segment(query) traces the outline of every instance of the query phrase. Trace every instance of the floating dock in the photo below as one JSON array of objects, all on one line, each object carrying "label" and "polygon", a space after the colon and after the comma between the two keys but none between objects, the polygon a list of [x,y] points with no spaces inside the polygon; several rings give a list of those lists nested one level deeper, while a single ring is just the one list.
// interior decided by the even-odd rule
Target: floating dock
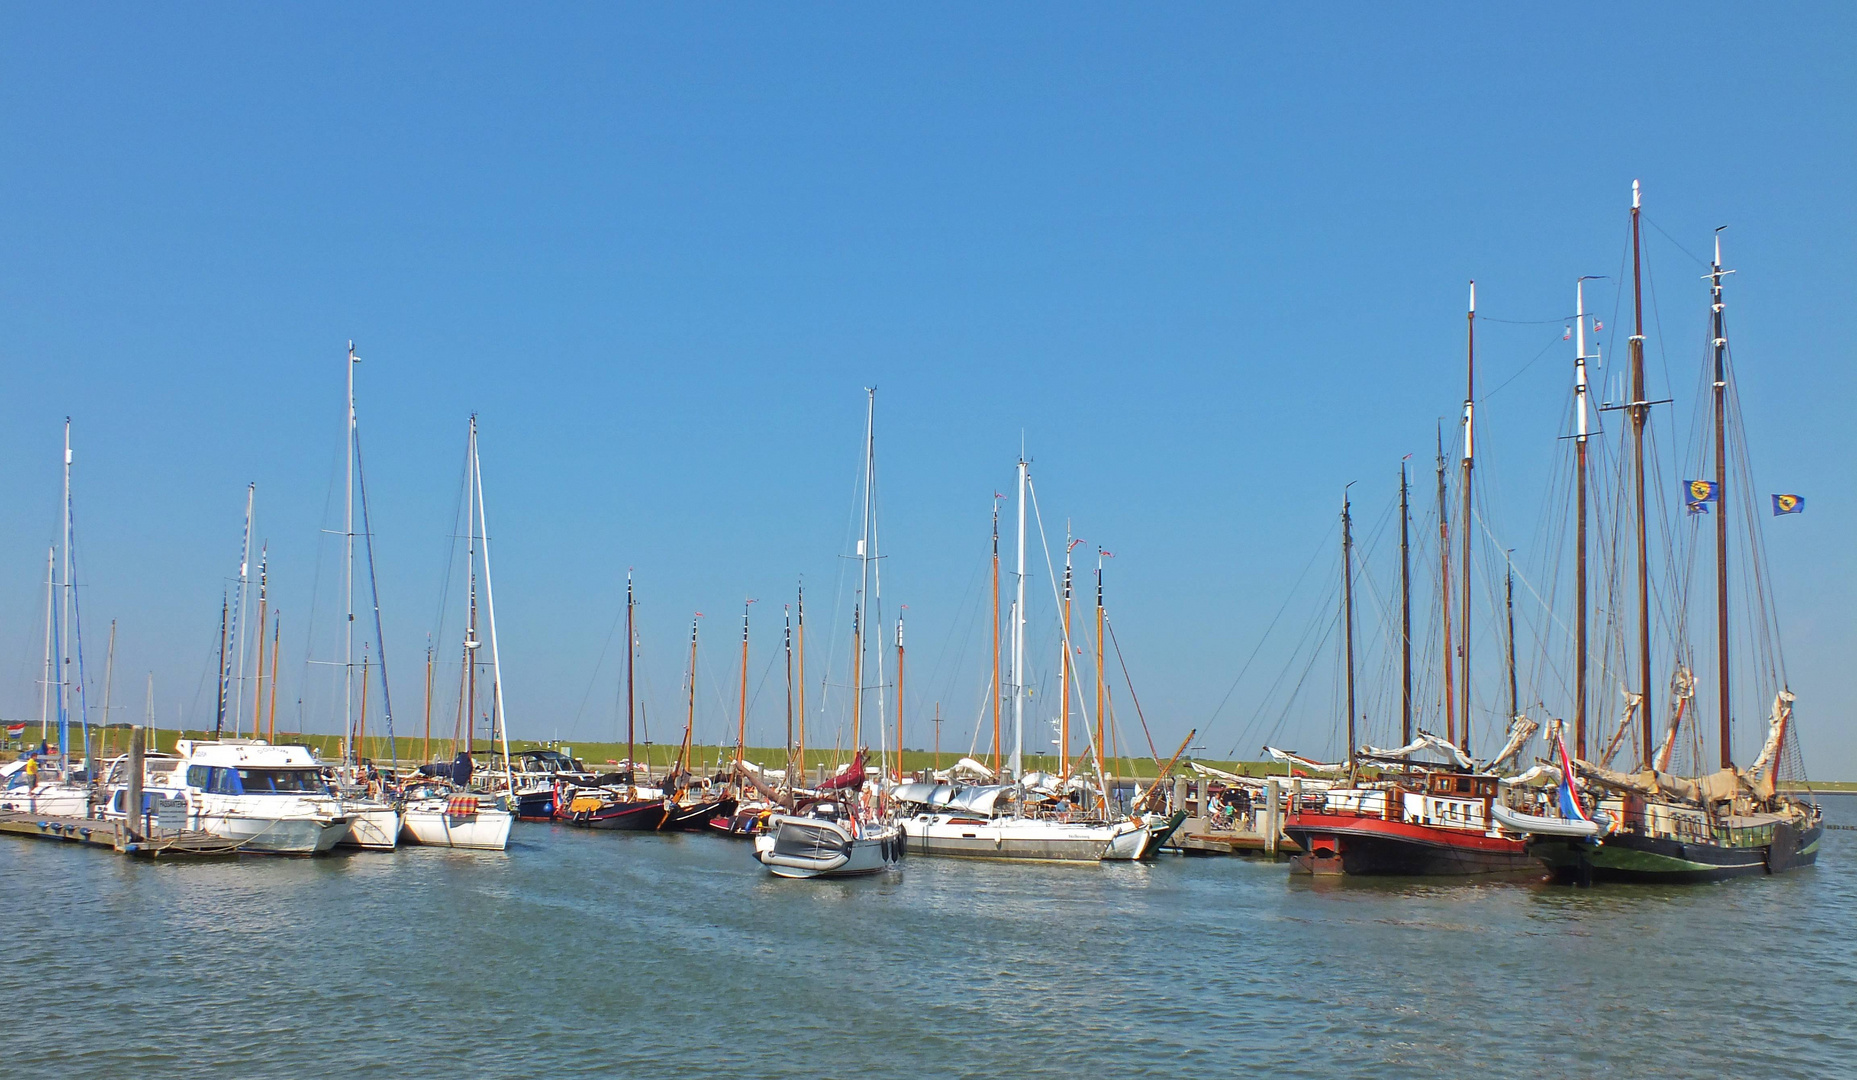
[{"label": "floating dock", "polygon": [[243,843],[194,830],[167,832],[152,830],[150,836],[137,836],[120,820],[67,817],[0,810],[0,834],[104,847],[125,855],[147,858],[193,858],[238,855]]}]

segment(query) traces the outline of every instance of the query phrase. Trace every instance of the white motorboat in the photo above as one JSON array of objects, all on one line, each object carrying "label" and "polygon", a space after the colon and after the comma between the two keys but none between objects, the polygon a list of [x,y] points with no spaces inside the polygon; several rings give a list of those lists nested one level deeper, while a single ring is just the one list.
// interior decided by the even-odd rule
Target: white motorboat
[{"label": "white motorboat", "polygon": [[973,787],[906,783],[893,790],[890,798],[914,811],[898,817],[910,853],[1015,860],[1064,861],[1123,861],[1140,859],[1150,852],[1153,823],[1145,819],[1103,820],[1056,812],[1015,813],[1017,788],[1008,784]]},{"label": "white motorboat", "polygon": [[903,833],[896,825],[865,821],[845,812],[840,803],[828,802],[813,805],[806,814],[775,814],[768,819],[765,829],[754,836],[754,857],[778,877],[799,878],[855,876],[879,872],[895,866],[902,856],[905,844]]},{"label": "white motorboat", "polygon": [[[272,746],[260,740],[178,740],[174,758],[150,758],[144,765],[145,814],[157,799],[182,800],[186,805],[186,828],[240,842],[242,850],[258,853],[305,855],[324,853],[348,836],[351,821],[340,800],[331,793],[312,754],[302,746]],[[107,818],[123,818],[126,789],[120,766],[112,770]]]}]

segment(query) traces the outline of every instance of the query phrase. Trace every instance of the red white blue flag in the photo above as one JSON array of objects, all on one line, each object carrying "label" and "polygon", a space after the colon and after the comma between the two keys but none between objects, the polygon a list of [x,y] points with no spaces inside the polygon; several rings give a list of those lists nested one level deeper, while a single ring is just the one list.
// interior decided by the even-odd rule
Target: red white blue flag
[{"label": "red white blue flag", "polygon": [[1591,821],[1579,799],[1569,752],[1565,746],[1564,736],[1556,735],[1561,759],[1561,784],[1559,790],[1559,799],[1561,815],[1570,820]]}]

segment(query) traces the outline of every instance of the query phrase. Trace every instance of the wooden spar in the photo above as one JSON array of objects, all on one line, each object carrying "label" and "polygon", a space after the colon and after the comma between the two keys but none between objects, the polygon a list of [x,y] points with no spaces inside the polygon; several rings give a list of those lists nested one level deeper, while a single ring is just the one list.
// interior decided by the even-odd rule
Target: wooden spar
[{"label": "wooden spar", "polygon": [[1170,774],[1173,767],[1184,753],[1197,733],[1197,729],[1191,729],[1176,751],[1159,771],[1155,780],[1131,805],[1131,810],[1138,810],[1151,796],[1165,778]]},{"label": "wooden spar", "polygon": [[[799,583],[796,610],[796,620],[797,704],[798,720],[796,736],[796,757],[797,767],[803,775],[805,767],[806,676],[805,671],[803,581]],[[790,777],[790,784],[797,778]]]},{"label": "wooden spar", "polygon": [[748,677],[749,621],[749,606],[756,601],[748,598],[744,605],[744,611],[741,650],[740,691],[738,725],[738,736],[733,773],[739,776],[745,757],[745,729],[747,705]]},{"label": "wooden spar", "polygon": [[693,618],[688,669],[688,685],[686,726],[675,768],[676,773],[681,774],[685,772],[692,741],[694,714],[698,629],[701,614],[699,611]]},{"label": "wooden spar", "polygon": [[785,803],[790,810],[794,807],[793,793],[795,786],[794,733],[794,668],[792,614],[790,606],[783,605],[785,623],[783,635],[786,687],[786,730]]},{"label": "wooden spar", "polygon": [[274,628],[271,651],[270,684],[268,707],[268,740],[275,745],[276,737],[276,706],[277,688],[278,648],[281,636],[281,611],[272,616]]},{"label": "wooden spar", "polygon": [[627,594],[625,619],[627,640],[626,687],[627,748],[626,769],[630,785],[637,785],[637,770],[635,752],[635,714],[636,708],[634,675],[636,650],[635,603],[632,572],[629,567],[627,578]]},{"label": "wooden spar", "polygon": [[261,549],[259,580],[259,606],[257,626],[256,682],[254,691],[252,736],[257,739],[263,731],[261,722],[265,680],[265,642],[262,630],[267,619],[268,582],[267,578],[268,544]]},{"label": "wooden spar", "polygon": [[1512,562],[1506,566],[1505,589],[1505,601],[1507,625],[1507,668],[1509,687],[1509,718],[1512,722],[1519,714],[1513,595],[1513,573]]},{"label": "wooden spar", "polygon": [[1106,714],[1105,637],[1105,621],[1102,559],[1107,555],[1099,546],[1096,576],[1096,654],[1095,661],[1096,685],[1096,729],[1095,748],[1099,774],[1103,771],[1107,750],[1105,743]]},{"label": "wooden spar", "polygon": [[1407,468],[1402,458],[1400,494],[1401,610],[1401,644],[1402,678],[1401,717],[1402,746],[1412,742],[1412,698],[1411,603],[1409,543],[1409,510]]},{"label": "wooden spar", "polygon": [[1071,552],[1077,541],[1067,539],[1066,561],[1062,592],[1062,627],[1060,677],[1060,779],[1069,779],[1069,729],[1072,655],[1070,641],[1072,582],[1072,567]]},{"label": "wooden spar", "polygon": [[1351,775],[1355,754],[1356,733],[1355,728],[1355,704],[1354,608],[1352,594],[1351,550],[1352,546],[1350,503],[1344,486],[1344,502],[1341,520],[1342,530],[1343,579],[1346,673],[1346,723],[1347,757]]},{"label": "wooden spar", "polygon": [[1440,585],[1444,707],[1447,741],[1456,744],[1455,684],[1453,667],[1454,655],[1451,613],[1450,537],[1446,477],[1446,462],[1442,440],[1442,423],[1438,427],[1437,478],[1437,496],[1439,519]]},{"label": "wooden spar", "polygon": [[1634,179],[1631,211],[1634,303],[1634,332],[1630,340],[1630,372],[1632,387],[1631,415],[1634,441],[1635,531],[1639,620],[1640,714],[1643,753],[1641,760],[1647,767],[1652,761],[1655,749],[1651,689],[1651,662],[1646,493],[1644,455],[1644,437],[1649,410],[1644,377],[1640,218],[1640,184]]},{"label": "wooden spar", "polygon": [[1726,346],[1722,284],[1723,274],[1718,227],[1716,231],[1714,259],[1711,266],[1712,342],[1714,357],[1713,402],[1715,445],[1715,468],[1718,665],[1718,707],[1720,766],[1724,769],[1732,768],[1729,629],[1727,549],[1726,426]]},{"label": "wooden spar", "polygon": [[992,670],[991,675],[992,755],[989,765],[997,773],[1000,767],[1001,747],[1001,694],[999,556],[998,507],[1000,497],[996,494],[993,501],[992,520],[992,548],[991,563],[992,585]]},{"label": "wooden spar", "polygon": [[1474,456],[1474,367],[1475,284],[1472,280],[1467,318],[1467,369],[1464,411],[1464,448],[1461,464],[1461,508],[1459,517],[1461,536],[1461,586],[1459,600],[1461,614],[1459,624],[1462,659],[1459,676],[1461,681],[1460,703],[1461,719],[1458,745],[1466,754],[1470,753],[1472,700],[1471,687],[1471,651],[1472,599],[1471,594],[1473,519],[1472,495]]},{"label": "wooden spar", "polygon": [[903,619],[899,612],[896,628],[896,764],[895,779],[900,783],[903,779],[904,713],[904,661],[905,657],[903,623]]},{"label": "wooden spar", "polygon": [[1589,422],[1585,343],[1586,326],[1583,298],[1583,284],[1587,276],[1576,281],[1576,323],[1577,329],[1575,379],[1576,414],[1576,594],[1575,731],[1576,757],[1584,761],[1587,751],[1588,702],[1587,696],[1589,677],[1588,609],[1589,595],[1587,559],[1588,493],[1588,452]]}]

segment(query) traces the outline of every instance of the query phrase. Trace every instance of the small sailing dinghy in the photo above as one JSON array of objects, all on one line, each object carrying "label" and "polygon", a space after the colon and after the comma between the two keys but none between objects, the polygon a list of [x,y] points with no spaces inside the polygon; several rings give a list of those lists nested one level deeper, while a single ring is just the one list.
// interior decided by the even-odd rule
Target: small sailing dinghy
[{"label": "small sailing dinghy", "polygon": [[870,820],[858,810],[832,799],[812,803],[802,814],[772,814],[763,830],[754,836],[754,858],[777,876],[791,878],[838,877],[872,874],[895,867],[903,855],[905,839],[899,826]]}]

